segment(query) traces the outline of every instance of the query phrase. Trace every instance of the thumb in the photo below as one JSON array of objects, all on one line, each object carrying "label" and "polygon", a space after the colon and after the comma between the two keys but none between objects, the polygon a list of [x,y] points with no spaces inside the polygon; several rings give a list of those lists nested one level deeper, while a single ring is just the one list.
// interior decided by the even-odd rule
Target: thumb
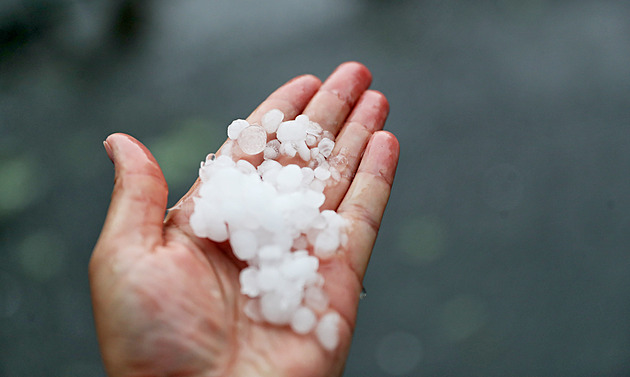
[{"label": "thumb", "polygon": [[115,181],[110,205],[99,243],[103,242],[110,246],[116,247],[122,243],[126,246],[143,246],[152,247],[162,242],[162,233],[163,221],[167,203],[168,188],[162,172],[157,162],[148,149],[133,137],[123,134],[113,134],[108,137],[104,143],[105,148],[115,167]]}]

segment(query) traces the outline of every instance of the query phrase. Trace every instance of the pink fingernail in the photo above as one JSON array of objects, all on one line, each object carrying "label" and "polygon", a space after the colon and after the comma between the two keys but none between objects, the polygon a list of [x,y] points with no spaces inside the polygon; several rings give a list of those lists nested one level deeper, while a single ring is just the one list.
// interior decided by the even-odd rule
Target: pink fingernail
[{"label": "pink fingernail", "polygon": [[112,147],[111,146],[107,141],[103,141],[103,144],[109,158],[112,162],[114,162],[113,153]]}]

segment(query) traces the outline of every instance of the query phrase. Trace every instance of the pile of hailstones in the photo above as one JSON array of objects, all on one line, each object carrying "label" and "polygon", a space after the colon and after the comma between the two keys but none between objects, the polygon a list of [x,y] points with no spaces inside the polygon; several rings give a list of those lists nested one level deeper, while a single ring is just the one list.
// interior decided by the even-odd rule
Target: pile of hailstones
[{"label": "pile of hailstones", "polygon": [[[191,227],[196,235],[218,242],[229,240],[234,256],[248,265],[239,275],[241,293],[249,298],[243,310],[251,320],[282,326],[288,325],[295,333],[304,334],[314,332],[321,345],[328,350],[334,350],[339,342],[338,328],[340,317],[338,313],[329,308],[329,298],[323,289],[324,279],[318,271],[320,259],[330,258],[347,240],[344,219],[333,210],[319,210],[325,200],[324,188],[338,183],[348,160],[341,153],[331,156],[334,145],[333,136],[303,114],[292,120],[284,121],[284,114],[275,108],[263,116],[259,126],[240,119],[231,123],[228,128],[228,140],[221,149],[219,157],[211,153],[201,165],[199,172],[201,183],[190,220]],[[258,168],[238,156],[257,155],[261,153],[265,156]],[[297,158],[303,160],[304,167],[294,164],[282,165],[277,159]]]}]

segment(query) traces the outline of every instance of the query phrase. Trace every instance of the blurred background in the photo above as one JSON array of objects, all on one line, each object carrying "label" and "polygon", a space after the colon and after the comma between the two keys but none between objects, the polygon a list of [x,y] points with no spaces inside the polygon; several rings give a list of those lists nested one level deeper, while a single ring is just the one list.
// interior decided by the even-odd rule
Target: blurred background
[{"label": "blurred background", "polygon": [[104,376],[93,326],[87,276],[88,260],[104,219],[113,182],[113,169],[101,144],[109,133],[120,131],[132,134],[149,146],[162,166],[170,186],[169,203],[173,205],[195,179],[199,162],[222,143],[229,121],[247,116],[272,90],[296,75],[310,72],[324,79],[338,64],[349,59],[363,62],[374,74],[373,88],[386,93],[392,107],[386,128],[399,137],[402,153],[393,192],[365,281],[368,297],[361,301],[357,329],[345,376],[630,376],[630,3],[618,1],[551,1],[273,0],[266,1],[2,0],[0,8],[0,376]]}]

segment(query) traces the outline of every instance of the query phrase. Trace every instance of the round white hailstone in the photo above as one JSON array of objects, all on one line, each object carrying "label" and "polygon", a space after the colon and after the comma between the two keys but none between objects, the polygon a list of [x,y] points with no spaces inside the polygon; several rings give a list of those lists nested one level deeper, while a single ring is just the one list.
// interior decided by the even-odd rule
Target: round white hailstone
[{"label": "round white hailstone", "polygon": [[311,229],[318,232],[315,234],[319,234],[319,230],[320,231],[324,229],[328,226],[326,219],[320,212],[320,214],[317,219],[315,219],[311,225]]},{"label": "round white hailstone", "polygon": [[303,179],[301,185],[303,186],[307,186],[311,183],[314,178],[314,170],[308,167],[303,167],[302,170]]},{"label": "round white hailstone", "polygon": [[297,189],[300,185],[302,181],[303,177],[301,168],[298,165],[293,164],[283,167],[280,171],[276,179],[278,190],[283,191],[291,191]]},{"label": "round white hailstone", "polygon": [[278,170],[283,166],[278,161],[272,160],[265,160],[259,165],[257,169],[260,176],[263,176],[263,180],[265,180],[264,178],[264,174],[268,171],[274,170]]},{"label": "round white hailstone", "polygon": [[297,120],[291,121],[287,121],[280,124],[277,130],[276,136],[279,141],[283,143],[292,141],[303,140],[306,138],[306,129],[308,125],[303,122],[301,122]]},{"label": "round white hailstone", "polygon": [[295,119],[295,121],[299,123],[305,127],[305,131],[309,126],[309,122],[310,123],[309,117],[305,114],[299,114]]},{"label": "round white hailstone", "polygon": [[338,233],[326,229],[317,236],[314,246],[314,253],[320,258],[324,259],[329,257],[333,255],[340,246],[340,241]]},{"label": "round white hailstone", "polygon": [[331,139],[328,138],[324,138],[319,142],[318,147],[319,151],[325,158],[329,157],[332,152],[333,149],[335,144]]},{"label": "round white hailstone", "polygon": [[331,229],[339,230],[341,228],[346,225],[346,220],[340,215],[334,211],[332,210],[325,210],[321,212],[322,217],[325,219],[328,226]]},{"label": "round white hailstone", "polygon": [[310,150],[309,148],[304,141],[297,141],[295,145],[298,153],[301,159],[305,161],[309,161],[311,156]]},{"label": "round white hailstone", "polygon": [[256,169],[249,161],[243,160],[239,160],[235,163],[238,170],[245,174],[256,174],[257,170]]},{"label": "round white hailstone", "polygon": [[244,230],[238,230],[230,233],[230,243],[232,247],[232,251],[237,258],[241,260],[247,260],[253,258],[256,254],[258,243],[257,239],[254,233],[250,231]]},{"label": "round white hailstone", "polygon": [[260,322],[264,321],[261,311],[260,304],[259,300],[255,299],[250,299],[244,304],[243,310],[246,316],[255,322]]},{"label": "round white hailstone", "polygon": [[277,177],[280,172],[280,168],[277,169],[275,168],[271,169],[267,169],[262,176],[262,180],[266,183],[270,185],[275,189],[273,190],[277,190],[276,186],[277,184]]},{"label": "round white hailstone", "polygon": [[241,288],[241,293],[253,298],[259,295],[260,291],[258,284],[258,270],[253,267],[247,267],[240,272],[239,276],[239,280]]},{"label": "round white hailstone", "polygon": [[314,207],[305,206],[300,209],[294,223],[295,228],[301,233],[302,233],[310,228],[310,224],[315,221],[319,216],[319,212],[318,208]]},{"label": "round white hailstone", "polygon": [[292,157],[296,156],[297,151],[295,147],[292,143],[287,141],[282,143],[280,149],[280,153],[287,156]]},{"label": "round white hailstone", "polygon": [[229,168],[234,167],[236,163],[233,161],[231,157],[224,155],[219,155],[214,161],[212,165],[213,167],[220,168]]},{"label": "round white hailstone", "polygon": [[283,254],[282,248],[276,245],[266,245],[259,250],[258,255],[262,263],[263,262],[269,262],[278,261],[282,258]]},{"label": "round white hailstone", "polygon": [[314,179],[310,184],[309,187],[313,190],[317,191],[318,192],[323,192],[323,191],[326,186],[326,182],[323,181],[318,179]]},{"label": "round white hailstone", "polygon": [[217,242],[225,242],[228,238],[228,230],[226,224],[218,214],[215,214],[216,210],[207,200],[195,197],[193,200],[195,204],[195,209],[189,220],[190,225],[196,236],[208,238]]},{"label": "round white hailstone", "polygon": [[318,339],[320,343],[325,349],[330,351],[334,350],[337,346],[339,341],[339,331],[340,315],[336,312],[330,312],[323,316],[320,320],[316,328],[316,334]]},{"label": "round white hailstone", "polygon": [[229,138],[233,140],[237,140],[241,131],[251,125],[245,120],[241,119],[237,119],[232,122],[228,127],[227,132]]},{"label": "round white hailstone", "polygon": [[277,131],[278,127],[284,119],[284,113],[278,109],[273,109],[268,112],[264,114],[261,120],[262,125],[267,133],[273,133]]},{"label": "round white hailstone", "polygon": [[329,169],[323,166],[318,167],[314,169],[315,178],[325,181],[326,180],[331,177],[331,173]]},{"label": "round white hailstone", "polygon": [[[280,247],[285,251],[289,251],[292,246],[293,242],[293,237],[289,234],[285,232],[276,232],[272,237],[272,242],[276,245]],[[287,228],[282,228],[285,229]]]},{"label": "round white hailstone", "polygon": [[312,310],[306,307],[301,306],[294,313],[290,324],[293,331],[299,334],[306,334],[310,332],[315,326],[316,322],[316,317]]},{"label": "round white hailstone", "polygon": [[264,151],[267,141],[267,134],[265,130],[261,126],[257,125],[251,125],[245,128],[240,132],[237,142],[241,150],[245,153],[249,155],[254,155]]},{"label": "round white hailstone", "polygon": [[310,190],[304,193],[304,200],[306,205],[316,208],[318,208],[324,203],[326,198],[324,194],[320,192],[314,191],[310,191]]},{"label": "round white hailstone", "polygon": [[280,211],[273,210],[263,213],[259,212],[255,214],[260,218],[260,223],[263,229],[275,233],[280,232],[284,229],[286,229],[286,224],[283,215]]},{"label": "round white hailstone", "polygon": [[322,288],[325,282],[324,278],[321,274],[317,273],[305,281],[306,285]]},{"label": "round white hailstone", "polygon": [[314,122],[309,122],[309,124],[307,128],[307,133],[306,142],[309,147],[315,147],[319,141],[319,137],[322,135],[322,131],[323,131],[321,127],[318,123]]},{"label": "round white hailstone", "polygon": [[329,299],[327,295],[320,287],[314,286],[310,286],[305,289],[304,304],[306,305],[317,313],[321,313],[327,309],[329,304]]},{"label": "round white hailstone", "polygon": [[281,144],[280,143],[277,139],[273,139],[267,143],[265,148],[264,151],[264,155],[263,155],[265,160],[273,160],[277,158],[280,152],[280,148]]},{"label": "round white hailstone", "polygon": [[308,147],[314,147],[317,145],[318,141],[317,136],[311,134],[307,134],[306,139],[305,137],[305,142]]},{"label": "round white hailstone", "polygon": [[311,275],[315,274],[319,265],[319,260],[315,257],[306,255],[308,256],[295,258],[287,260],[286,258],[280,267],[280,273],[286,278],[290,280],[297,280],[301,278],[307,279],[311,277]]},{"label": "round white hailstone", "polygon": [[279,272],[277,268],[270,266],[262,266],[258,272],[257,277],[257,285],[261,292],[269,292],[274,290],[281,284],[283,279]]},{"label": "round white hailstone", "polygon": [[319,166],[325,165],[327,164],[326,159],[320,151],[319,153],[319,149],[315,148],[313,149],[317,149],[317,154],[315,154],[314,157],[312,152],[311,158],[309,162],[309,167],[313,168],[313,169]]},{"label": "round white hailstone", "polygon": [[277,292],[270,292],[263,295],[260,300],[261,312],[265,320],[273,324],[281,325],[288,324],[292,317],[294,312],[299,305],[299,302],[296,303],[291,297],[287,297]]}]

